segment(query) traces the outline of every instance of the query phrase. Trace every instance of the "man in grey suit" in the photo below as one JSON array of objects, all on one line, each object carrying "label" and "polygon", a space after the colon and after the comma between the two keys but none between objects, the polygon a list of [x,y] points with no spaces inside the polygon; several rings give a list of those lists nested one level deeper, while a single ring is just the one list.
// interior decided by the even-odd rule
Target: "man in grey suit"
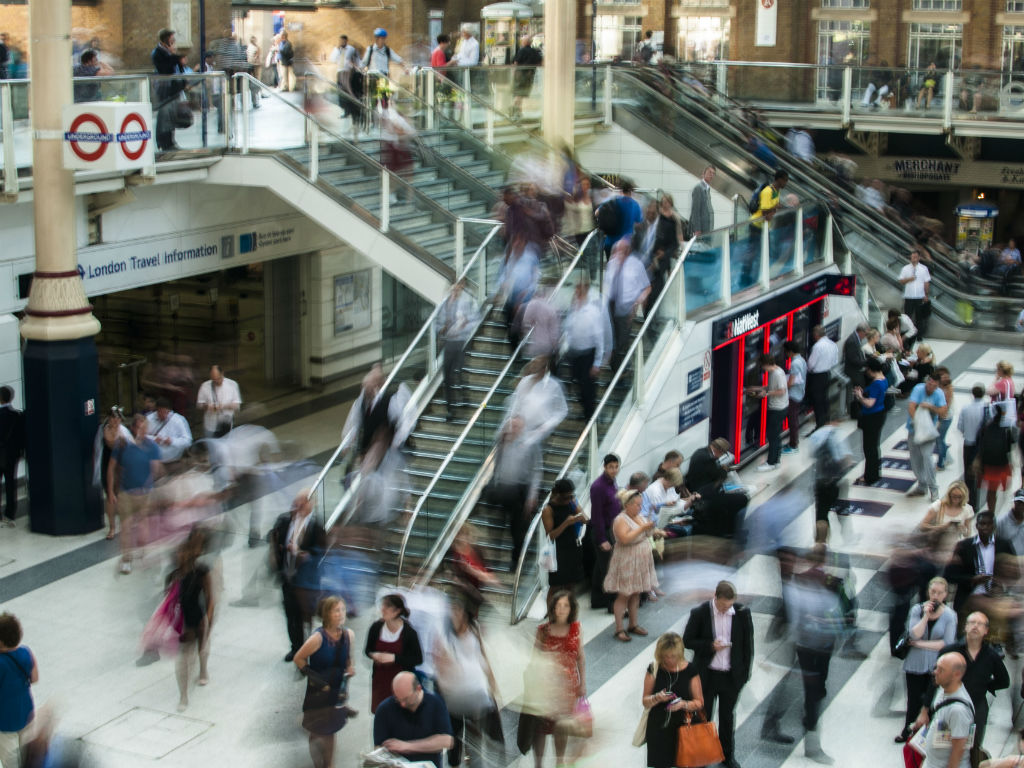
[{"label": "man in grey suit", "polygon": [[700,180],[694,188],[691,194],[691,209],[689,221],[692,232],[696,236],[712,231],[714,227],[714,213],[712,204],[710,183],[716,172],[716,168],[712,165],[708,165],[704,170]]},{"label": "man in grey suit", "polygon": [[870,327],[867,323],[860,323],[852,334],[845,340],[843,352],[843,363],[844,373],[850,381],[851,386],[865,386],[864,371],[866,363],[866,357],[862,345]]}]

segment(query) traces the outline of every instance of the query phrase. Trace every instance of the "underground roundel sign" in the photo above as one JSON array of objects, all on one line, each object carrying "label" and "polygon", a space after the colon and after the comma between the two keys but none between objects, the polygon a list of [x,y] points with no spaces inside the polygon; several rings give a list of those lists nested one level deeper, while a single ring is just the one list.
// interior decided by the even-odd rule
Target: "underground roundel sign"
[{"label": "underground roundel sign", "polygon": [[125,170],[150,166],[154,161],[152,134],[152,111],[150,103],[110,102],[89,102],[66,106],[63,113],[63,152],[65,168],[73,170]]}]

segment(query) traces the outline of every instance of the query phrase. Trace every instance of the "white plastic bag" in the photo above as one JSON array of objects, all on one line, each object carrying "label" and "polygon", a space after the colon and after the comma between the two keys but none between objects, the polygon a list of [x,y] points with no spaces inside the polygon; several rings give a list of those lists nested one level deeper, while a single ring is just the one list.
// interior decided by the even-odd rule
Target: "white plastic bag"
[{"label": "white plastic bag", "polygon": [[540,552],[540,569],[547,572],[554,572],[558,570],[557,555],[554,541],[549,537],[545,537],[545,541]]},{"label": "white plastic bag", "polygon": [[930,411],[918,405],[913,420],[913,426],[914,428],[912,438],[915,444],[921,444],[933,441],[938,437],[938,430],[934,422]]}]

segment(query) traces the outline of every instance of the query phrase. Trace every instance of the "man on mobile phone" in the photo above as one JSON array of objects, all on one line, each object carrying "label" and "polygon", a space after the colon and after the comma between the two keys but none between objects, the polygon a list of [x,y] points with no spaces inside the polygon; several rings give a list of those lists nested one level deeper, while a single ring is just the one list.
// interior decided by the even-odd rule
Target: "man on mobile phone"
[{"label": "man on mobile phone", "polygon": [[716,587],[714,598],[692,609],[683,633],[684,646],[694,651],[693,661],[699,672],[704,698],[705,715],[710,722],[713,716],[716,697],[720,699],[718,730],[727,768],[740,768],[734,754],[734,711],[740,691],[750,678],[754,649],[753,625],[750,610],[737,602],[734,584],[722,580]]}]

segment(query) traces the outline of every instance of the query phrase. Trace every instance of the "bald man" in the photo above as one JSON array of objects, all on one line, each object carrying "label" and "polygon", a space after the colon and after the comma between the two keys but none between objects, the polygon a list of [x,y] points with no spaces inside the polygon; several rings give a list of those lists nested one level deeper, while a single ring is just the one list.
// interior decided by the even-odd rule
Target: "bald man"
[{"label": "bald man", "polygon": [[400,672],[393,680],[392,687],[393,695],[382,702],[377,709],[374,720],[374,744],[406,758],[411,762],[428,761],[441,768],[442,750],[453,748],[454,740],[449,713],[441,698],[423,690],[416,676],[410,672]]},{"label": "bald man", "polygon": [[937,661],[934,676],[938,688],[929,708],[923,710],[915,725],[915,729],[928,723],[928,730],[925,742],[925,760],[922,768],[970,768],[970,745],[973,740],[974,720],[974,706],[962,680],[967,667],[964,657],[958,653],[952,652],[941,655]]}]

